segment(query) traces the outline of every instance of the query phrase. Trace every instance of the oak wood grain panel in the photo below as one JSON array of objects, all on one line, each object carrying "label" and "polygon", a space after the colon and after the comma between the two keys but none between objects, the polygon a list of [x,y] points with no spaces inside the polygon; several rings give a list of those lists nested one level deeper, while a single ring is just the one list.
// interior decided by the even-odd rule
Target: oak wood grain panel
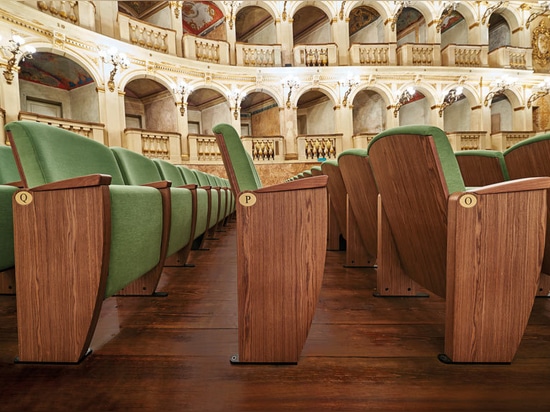
[{"label": "oak wood grain panel", "polygon": [[469,155],[457,155],[456,157],[464,182],[466,186],[484,186],[495,183],[501,182],[505,180],[502,170],[499,158],[493,157]]},{"label": "oak wood grain panel", "polygon": [[346,261],[345,265],[349,267],[371,267],[375,266],[376,262],[375,258],[368,253],[361,236],[359,228],[361,223],[357,221],[355,215],[352,211],[349,202],[349,196],[346,199],[346,231],[347,235],[346,244]]},{"label": "oak wood grain panel", "polygon": [[[550,163],[548,159],[550,159],[550,139],[545,140],[539,140],[535,143],[527,145],[519,146],[506,152],[504,156],[510,179],[516,179],[539,176],[550,176]],[[543,273],[550,273],[550,231],[547,230],[545,251],[542,269]],[[550,220],[550,196],[548,202],[548,209],[549,211],[548,220]]]},{"label": "oak wood grain panel", "polygon": [[15,294],[15,271],[13,268],[0,272],[0,294]]},{"label": "oak wood grain panel", "polygon": [[413,280],[439,296],[444,297],[446,285],[445,270],[447,223],[447,188],[433,139],[414,135],[395,135],[385,137],[375,142],[369,149],[370,160],[395,244],[403,268]]},{"label": "oak wood grain panel", "polygon": [[29,205],[20,205],[13,200],[15,258],[16,266],[19,360],[23,362],[77,362],[82,359],[89,345],[98,318],[105,292],[108,269],[111,228],[109,203],[110,197],[107,185],[79,189],[32,192],[34,199]]},{"label": "oak wood grain panel", "polygon": [[449,202],[449,220],[445,352],[454,362],[511,362],[519,346],[527,324],[536,295],[544,249],[544,242],[546,227],[546,188],[527,192],[500,193],[487,195],[476,195],[477,203],[471,207],[463,207],[459,201],[461,194],[452,195]]},{"label": "oak wood grain panel", "polygon": [[239,362],[294,363],[298,360],[312,321],[322,282],[325,259],[326,219],[327,214],[326,187],[315,189],[268,193],[255,192],[257,199],[255,205],[248,207],[237,204],[238,251],[237,255],[238,279]]},{"label": "oak wood grain panel", "polygon": [[347,196],[346,187],[342,178],[342,175],[338,166],[330,163],[325,162],[321,164],[322,171],[328,178],[327,189],[329,194],[329,198],[334,210],[335,216],[340,233],[346,238],[347,217],[346,216],[346,198]]},{"label": "oak wood grain panel", "polygon": [[377,213],[378,191],[374,177],[367,157],[347,155],[339,158],[339,166],[349,199],[349,205],[357,223],[357,227],[362,240],[368,254],[369,261],[376,259],[377,249]]}]

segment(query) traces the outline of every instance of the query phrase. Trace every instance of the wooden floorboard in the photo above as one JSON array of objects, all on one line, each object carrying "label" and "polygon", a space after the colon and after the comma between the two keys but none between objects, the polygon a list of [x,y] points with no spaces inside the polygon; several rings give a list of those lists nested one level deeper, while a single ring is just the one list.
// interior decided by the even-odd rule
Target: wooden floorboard
[{"label": "wooden floorboard", "polygon": [[376,271],[365,268],[344,268],[344,252],[328,252],[325,277],[318,307],[299,365],[230,365],[229,358],[237,352],[237,328],[235,230],[230,228],[208,243],[209,251],[192,251],[193,268],[165,268],[160,289],[169,293],[168,297],[111,297],[104,302],[99,324],[92,343],[94,353],[78,365],[30,365],[13,363],[17,350],[16,300],[14,296],[0,296],[0,410],[5,411],[475,411],[550,411],[550,299],[537,299],[526,333],[514,362],[509,365],[447,365],[439,362],[437,356],[443,349],[445,302],[440,298],[381,298],[373,296]]}]

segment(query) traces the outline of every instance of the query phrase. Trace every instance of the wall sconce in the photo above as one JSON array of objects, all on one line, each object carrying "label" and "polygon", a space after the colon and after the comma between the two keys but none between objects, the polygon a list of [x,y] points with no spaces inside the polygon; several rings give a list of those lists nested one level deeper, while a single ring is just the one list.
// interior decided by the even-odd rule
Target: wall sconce
[{"label": "wall sconce", "polygon": [[32,59],[32,54],[36,52],[35,48],[31,46],[26,46],[23,48],[20,47],[24,44],[24,39],[18,35],[13,35],[11,39],[8,41],[9,45],[0,47],[6,57],[11,56],[8,60],[6,68],[3,73],[7,83],[10,84],[12,83],[14,76],[14,71],[18,70],[17,61],[20,55],[20,60],[22,61],[26,59]]},{"label": "wall sconce", "polygon": [[540,1],[539,0],[538,5],[542,7],[540,10],[535,12],[531,14],[530,15],[525,24],[525,28],[528,29],[532,21],[533,21],[538,17],[544,14],[549,10],[550,6],[550,2],[548,1]]},{"label": "wall sconce", "polygon": [[231,109],[231,102],[233,102],[233,111],[234,119],[237,120],[239,115],[239,100],[242,100],[241,101],[245,98],[246,94],[237,89],[233,89],[232,91],[228,93],[228,98],[230,102],[230,111]]},{"label": "wall sconce", "polygon": [[358,75],[354,77],[348,76],[347,80],[343,80],[339,82],[341,86],[346,87],[347,87],[347,89],[344,95],[342,102],[343,107],[347,106],[347,100],[353,88],[357,86],[360,82]]},{"label": "wall sconce", "polygon": [[391,23],[391,27],[390,25],[392,31],[395,31],[396,24],[400,14],[401,14],[404,8],[409,6],[411,2],[409,1],[394,1],[396,8],[391,18],[390,19]]},{"label": "wall sconce", "polygon": [[444,98],[439,108],[439,117],[442,117],[444,110],[451,105],[458,101],[461,97],[463,93],[463,88],[462,86],[458,86],[458,87],[451,89]]},{"label": "wall sconce", "polygon": [[285,87],[289,89],[287,97],[286,106],[287,108],[291,108],[291,104],[290,97],[291,99],[292,90],[295,89],[299,88],[300,84],[298,79],[294,77],[287,77],[289,78],[285,78],[282,82],[283,90],[283,92]]},{"label": "wall sconce", "polygon": [[489,102],[491,102],[493,98],[504,93],[508,89],[515,84],[515,79],[509,77],[505,77],[497,80],[493,83],[493,90],[490,91],[485,98],[484,103],[485,106],[488,106]]},{"label": "wall sconce", "polygon": [[459,3],[455,1],[447,3],[448,2],[443,3],[444,7],[440,16],[439,20],[437,21],[436,30],[438,33],[441,31],[441,27],[445,19],[451,15],[456,9],[458,4]]},{"label": "wall sconce", "polygon": [[482,17],[481,22],[482,24],[486,24],[491,14],[495,11],[502,6],[506,6],[508,3],[508,1],[499,1],[486,9]]},{"label": "wall sconce", "polygon": [[550,92],[550,78],[547,78],[546,80],[542,82],[538,85],[535,88],[536,91],[530,96],[527,102],[527,107],[530,108],[534,102],[535,101],[540,98],[549,94]]},{"label": "wall sconce", "polygon": [[408,88],[404,90],[398,98],[398,100],[394,106],[394,117],[397,117],[397,115],[401,107],[410,101],[416,92],[416,90],[412,87],[408,87]]},{"label": "wall sconce", "polygon": [[236,17],[236,13],[237,9],[241,6],[242,1],[224,1],[223,4],[230,10],[228,18],[229,24],[229,28],[233,30],[233,23]]},{"label": "wall sconce", "polygon": [[104,63],[109,63],[113,65],[113,68],[110,73],[110,77],[108,83],[108,88],[112,93],[115,89],[114,76],[116,75],[119,65],[121,69],[125,69],[129,66],[129,61],[124,53],[118,53],[118,50],[115,48],[110,48],[106,53],[103,49],[98,53]]},{"label": "wall sconce", "polygon": [[183,1],[170,1],[169,3],[171,8],[173,9],[174,13],[176,19],[180,19],[179,18],[183,4]]},{"label": "wall sconce", "polygon": [[191,93],[192,89],[189,85],[182,81],[180,81],[177,85],[173,85],[173,89],[174,93],[181,95],[180,112],[181,116],[184,116],[187,103],[186,101],[189,94]]}]

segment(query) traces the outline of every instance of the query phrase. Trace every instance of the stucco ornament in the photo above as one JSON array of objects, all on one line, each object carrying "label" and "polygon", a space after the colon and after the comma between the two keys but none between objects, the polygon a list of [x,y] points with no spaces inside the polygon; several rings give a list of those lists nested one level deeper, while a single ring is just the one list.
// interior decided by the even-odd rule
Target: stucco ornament
[{"label": "stucco ornament", "polygon": [[550,59],[550,29],[546,27],[544,18],[540,23],[538,27],[534,29],[532,35],[532,39],[533,57],[537,63],[541,65],[545,65],[549,63]]}]

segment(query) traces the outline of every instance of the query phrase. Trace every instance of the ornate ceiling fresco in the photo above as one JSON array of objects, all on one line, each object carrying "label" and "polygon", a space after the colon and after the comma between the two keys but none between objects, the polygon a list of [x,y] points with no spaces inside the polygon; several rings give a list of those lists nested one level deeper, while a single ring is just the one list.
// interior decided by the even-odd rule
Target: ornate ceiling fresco
[{"label": "ornate ceiling fresco", "polygon": [[84,85],[92,83],[94,81],[90,76],[82,67],[66,57],[50,53],[43,52],[39,52],[34,54],[32,59],[28,59],[20,63],[21,70],[19,76],[20,79],[66,90],[71,90]]}]

